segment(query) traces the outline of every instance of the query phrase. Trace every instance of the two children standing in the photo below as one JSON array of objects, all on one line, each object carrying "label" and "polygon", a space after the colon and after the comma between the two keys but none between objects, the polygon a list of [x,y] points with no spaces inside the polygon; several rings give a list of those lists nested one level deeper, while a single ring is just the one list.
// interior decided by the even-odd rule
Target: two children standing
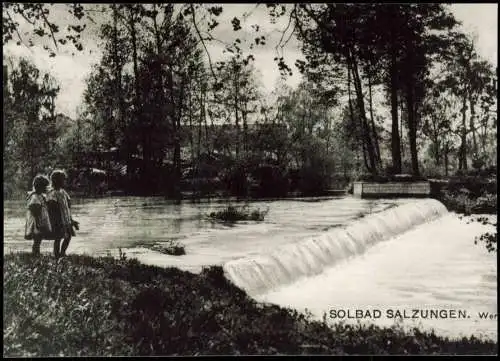
[{"label": "two children standing", "polygon": [[48,178],[42,175],[37,175],[33,181],[33,191],[29,192],[27,196],[27,215],[25,233],[25,239],[33,240],[33,244],[32,251],[34,255],[40,255],[40,246],[43,239],[50,240],[54,240],[54,256],[57,258],[64,256],[69,245],[72,236],[75,236],[75,229],[78,230],[78,223],[72,219],[71,210],[71,200],[68,194],[64,189],[64,185],[66,180],[66,176],[64,172],[60,170],[54,170],[51,175],[51,189],[48,189],[49,183]]}]

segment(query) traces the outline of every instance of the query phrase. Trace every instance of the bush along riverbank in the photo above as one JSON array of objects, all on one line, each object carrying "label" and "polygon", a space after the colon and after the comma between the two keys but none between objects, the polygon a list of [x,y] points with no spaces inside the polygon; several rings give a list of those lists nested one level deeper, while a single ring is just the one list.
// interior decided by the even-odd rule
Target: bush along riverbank
[{"label": "bush along riverbank", "polygon": [[469,215],[474,214],[497,214],[497,194],[485,193],[478,197],[472,195],[467,189],[463,189],[457,192],[444,191],[442,195],[439,199],[447,208],[449,210],[461,214]]},{"label": "bush along riverbank", "polygon": [[496,178],[488,178],[480,177],[465,176],[461,177],[454,177],[441,182],[431,181],[431,192],[433,197],[440,201],[446,206],[448,210],[461,214],[469,215],[474,214],[497,214],[497,185]]},{"label": "bush along riverbank", "polygon": [[292,310],[256,302],[224,278],[221,267],[206,268],[199,276],[173,268],[163,268],[144,265],[133,259],[71,255],[58,261],[47,255],[35,259],[29,254],[6,254],[4,264],[4,356],[117,356],[148,355],[329,354],[497,354],[498,343],[472,337],[453,340],[417,330],[410,334],[397,328],[340,325],[330,328],[323,322],[311,321],[309,317]]}]

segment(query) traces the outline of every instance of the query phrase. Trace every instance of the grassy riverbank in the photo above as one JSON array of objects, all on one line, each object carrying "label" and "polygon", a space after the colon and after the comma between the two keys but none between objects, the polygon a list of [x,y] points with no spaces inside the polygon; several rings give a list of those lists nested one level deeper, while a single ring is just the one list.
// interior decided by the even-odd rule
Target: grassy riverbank
[{"label": "grassy riverbank", "polygon": [[211,267],[196,275],[173,268],[162,268],[144,265],[135,260],[90,257],[77,255],[72,255],[57,262],[47,255],[35,260],[28,254],[8,254],[4,260],[4,356],[36,356],[63,355],[98,356],[121,355],[288,354],[492,354],[498,353],[497,343],[472,338],[453,340],[422,332],[406,333],[398,329],[341,325],[331,328],[320,322],[310,321],[305,315],[276,306],[257,303],[224,278],[220,267]]}]

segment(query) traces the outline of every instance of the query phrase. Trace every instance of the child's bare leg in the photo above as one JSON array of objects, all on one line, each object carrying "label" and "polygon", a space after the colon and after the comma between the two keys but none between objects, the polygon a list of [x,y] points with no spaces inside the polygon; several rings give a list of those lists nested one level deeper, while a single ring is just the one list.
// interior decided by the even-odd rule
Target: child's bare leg
[{"label": "child's bare leg", "polygon": [[34,238],[32,247],[32,251],[33,255],[38,256],[40,255],[40,247],[42,240],[41,238]]},{"label": "child's bare leg", "polygon": [[63,242],[62,243],[60,256],[64,256],[66,255],[66,251],[68,247],[71,240],[71,236],[67,236],[69,237],[64,238]]},{"label": "child's bare leg", "polygon": [[55,239],[54,242],[54,248],[53,246],[54,256],[57,258],[61,257],[60,256],[60,248],[61,240],[59,239]]}]

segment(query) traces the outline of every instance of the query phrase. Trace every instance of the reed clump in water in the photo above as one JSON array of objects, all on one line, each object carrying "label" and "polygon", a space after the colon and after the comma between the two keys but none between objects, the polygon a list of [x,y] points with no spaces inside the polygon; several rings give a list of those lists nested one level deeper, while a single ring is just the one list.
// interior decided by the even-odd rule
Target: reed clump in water
[{"label": "reed clump in water", "polygon": [[225,278],[221,267],[206,267],[199,275],[177,269],[149,266],[123,256],[119,258],[70,255],[57,261],[47,254],[35,259],[29,254],[6,254],[4,262],[4,356],[142,356],[167,355],[310,354],[497,354],[498,343],[473,337],[453,340],[425,332],[406,333],[397,328],[380,328],[375,326],[345,325],[328,326],[326,322],[312,321],[308,315],[273,305],[258,303]]},{"label": "reed clump in water", "polygon": [[232,205],[228,205],[227,207],[219,211],[214,211],[209,214],[209,218],[225,222],[250,221],[263,221],[265,217],[269,211],[269,209],[262,211],[259,209],[251,209],[246,205],[242,207],[237,207]]}]

